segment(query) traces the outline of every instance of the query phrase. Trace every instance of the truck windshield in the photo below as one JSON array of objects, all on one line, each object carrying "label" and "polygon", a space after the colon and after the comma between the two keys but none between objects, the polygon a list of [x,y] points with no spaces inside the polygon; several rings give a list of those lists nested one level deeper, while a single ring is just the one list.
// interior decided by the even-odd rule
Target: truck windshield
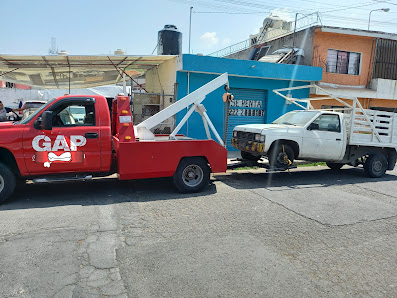
[{"label": "truck windshield", "polygon": [[281,124],[299,126],[303,126],[309,121],[315,117],[318,113],[317,111],[293,111],[285,114],[274,121],[273,120],[272,124]]},{"label": "truck windshield", "polygon": [[45,104],[43,105],[39,108],[33,113],[26,118],[19,122],[16,122],[20,124],[25,124],[27,123],[38,114],[39,114],[51,104],[55,99],[54,97],[53,99],[49,101]]}]

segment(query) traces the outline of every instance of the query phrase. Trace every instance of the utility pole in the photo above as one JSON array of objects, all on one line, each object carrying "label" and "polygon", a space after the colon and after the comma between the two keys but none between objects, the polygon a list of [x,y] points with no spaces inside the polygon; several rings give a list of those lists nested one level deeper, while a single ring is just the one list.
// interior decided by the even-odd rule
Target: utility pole
[{"label": "utility pole", "polygon": [[191,38],[191,27],[192,11],[193,7],[190,7],[190,17],[189,32],[189,49],[188,54],[190,54],[190,50]]}]

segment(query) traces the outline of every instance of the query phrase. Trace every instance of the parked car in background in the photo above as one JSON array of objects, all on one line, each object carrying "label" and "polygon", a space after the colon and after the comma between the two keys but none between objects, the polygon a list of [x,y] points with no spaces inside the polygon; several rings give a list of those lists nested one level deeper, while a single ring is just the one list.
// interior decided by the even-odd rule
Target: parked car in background
[{"label": "parked car in background", "polygon": [[25,110],[17,112],[19,117],[24,118],[26,117],[34,111],[39,108],[45,104],[46,104],[46,101],[33,100],[29,100],[24,102],[23,103],[21,107],[21,108],[25,108]]}]

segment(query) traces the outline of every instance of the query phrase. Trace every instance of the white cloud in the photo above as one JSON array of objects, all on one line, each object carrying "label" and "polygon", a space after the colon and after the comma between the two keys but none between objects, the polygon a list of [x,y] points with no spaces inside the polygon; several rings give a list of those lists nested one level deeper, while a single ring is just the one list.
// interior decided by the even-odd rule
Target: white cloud
[{"label": "white cloud", "polygon": [[218,44],[219,40],[219,38],[215,35],[217,35],[216,32],[205,32],[200,38],[201,44],[206,48],[211,48]]}]

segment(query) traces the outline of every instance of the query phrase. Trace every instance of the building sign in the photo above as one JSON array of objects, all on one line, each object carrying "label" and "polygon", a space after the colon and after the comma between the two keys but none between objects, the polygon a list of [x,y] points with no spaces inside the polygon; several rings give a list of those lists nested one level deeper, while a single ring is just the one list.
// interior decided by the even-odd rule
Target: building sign
[{"label": "building sign", "polygon": [[259,117],[263,117],[265,113],[265,111],[264,110],[252,109],[230,109],[229,111],[229,115],[232,116],[246,116]]},{"label": "building sign", "polygon": [[230,102],[230,107],[236,107],[253,108],[263,108],[263,100],[241,100],[237,99]]}]

